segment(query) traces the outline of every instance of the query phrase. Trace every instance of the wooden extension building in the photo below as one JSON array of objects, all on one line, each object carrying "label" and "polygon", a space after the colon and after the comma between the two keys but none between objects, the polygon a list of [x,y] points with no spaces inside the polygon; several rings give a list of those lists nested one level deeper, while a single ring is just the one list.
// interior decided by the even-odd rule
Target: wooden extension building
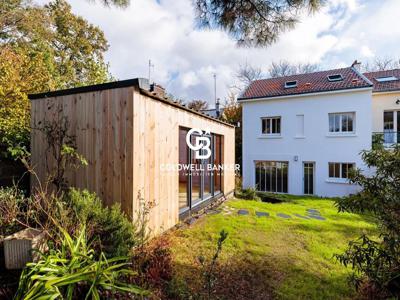
[{"label": "wooden extension building", "polygon": [[46,177],[46,171],[51,167],[45,158],[47,143],[43,133],[35,128],[40,128],[44,121],[57,122],[67,119],[69,124],[69,135],[74,135],[78,151],[88,162],[88,166],[68,171],[66,178],[71,186],[96,192],[106,205],[119,202],[122,208],[130,217],[134,216],[140,204],[138,194],[146,201],[153,201],[155,205],[150,214],[150,226],[155,234],[166,230],[177,224],[180,218],[220,197],[226,197],[232,194],[235,184],[234,166],[235,160],[235,148],[234,127],[217,119],[190,109],[165,97],[159,87],[154,85],[150,86],[145,78],[128,80],[31,95],[31,115],[32,135],[31,144],[32,162],[38,176],[43,181]]}]

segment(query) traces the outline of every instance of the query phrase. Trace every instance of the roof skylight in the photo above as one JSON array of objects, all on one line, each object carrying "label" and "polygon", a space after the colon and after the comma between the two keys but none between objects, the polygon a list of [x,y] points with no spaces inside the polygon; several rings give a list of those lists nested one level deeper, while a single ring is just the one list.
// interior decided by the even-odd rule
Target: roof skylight
[{"label": "roof skylight", "polygon": [[293,88],[297,87],[298,82],[296,81],[288,81],[286,83],[285,81],[285,86],[286,90],[288,88]]},{"label": "roof skylight", "polygon": [[328,81],[333,82],[342,81],[344,79],[342,75],[343,74],[336,74],[332,75],[328,75],[328,77],[327,75]]},{"label": "roof skylight", "polygon": [[379,82],[386,82],[398,80],[398,78],[393,76],[388,76],[384,77],[382,77],[374,78]]}]

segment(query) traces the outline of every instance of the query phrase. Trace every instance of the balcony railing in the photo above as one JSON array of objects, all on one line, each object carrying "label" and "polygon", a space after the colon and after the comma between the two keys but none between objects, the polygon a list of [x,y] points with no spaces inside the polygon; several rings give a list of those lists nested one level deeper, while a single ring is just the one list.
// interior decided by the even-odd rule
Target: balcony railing
[{"label": "balcony railing", "polygon": [[392,131],[386,131],[382,132],[374,132],[372,136],[372,143],[375,144],[382,144],[385,146],[389,147],[399,143],[400,145],[400,132]]}]

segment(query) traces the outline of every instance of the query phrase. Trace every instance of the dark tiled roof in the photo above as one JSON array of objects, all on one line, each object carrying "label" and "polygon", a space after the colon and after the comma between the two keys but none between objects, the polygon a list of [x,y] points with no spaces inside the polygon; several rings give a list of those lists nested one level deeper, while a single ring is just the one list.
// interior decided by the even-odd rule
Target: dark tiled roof
[{"label": "dark tiled roof", "polygon": [[[400,69],[395,69],[393,70],[381,71],[365,73],[364,74],[368,79],[372,81],[374,85],[373,92],[380,92],[393,91],[400,90]],[[391,77],[389,76],[393,76],[399,79],[399,80],[384,82],[379,82],[375,79],[377,78],[384,77]]]},{"label": "dark tiled roof", "polygon": [[[321,92],[326,92],[340,90],[371,87],[371,83],[361,74],[351,67],[346,68],[324,71],[306,74],[294,75],[284,77],[259,80],[253,81],[238,100],[245,99],[282,96],[303,94]],[[340,73],[343,77],[343,81],[330,82],[327,77],[330,75],[335,75]],[[289,81],[297,81],[297,87],[293,88],[285,88],[285,82]]]}]

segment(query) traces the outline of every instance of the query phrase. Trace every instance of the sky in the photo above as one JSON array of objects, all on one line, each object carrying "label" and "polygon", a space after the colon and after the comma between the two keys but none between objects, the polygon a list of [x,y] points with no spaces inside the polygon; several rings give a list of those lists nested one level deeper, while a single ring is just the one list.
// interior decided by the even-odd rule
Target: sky
[{"label": "sky", "polygon": [[[140,77],[148,78],[150,58],[152,62],[151,80],[163,86],[177,98],[187,100],[198,99],[207,100],[213,107],[214,99],[214,84],[213,73],[217,74],[217,97],[225,100],[230,88],[235,82],[235,75],[240,65],[246,63],[259,67],[266,73],[271,63],[285,60],[295,63],[315,63],[320,65],[322,69],[338,68],[348,66],[356,59],[362,62],[370,61],[377,57],[389,57],[400,58],[399,48],[400,34],[400,0],[328,0],[322,10],[312,16],[305,14],[300,17],[300,21],[294,29],[283,34],[275,44],[265,48],[241,48],[223,31],[200,30],[195,27],[192,0],[133,0],[127,9],[107,8],[93,0],[68,0],[72,7],[74,13],[83,17],[103,30],[109,43],[109,49],[104,58],[110,65],[110,71],[118,80]],[[34,0],[41,5],[49,0]]]}]

